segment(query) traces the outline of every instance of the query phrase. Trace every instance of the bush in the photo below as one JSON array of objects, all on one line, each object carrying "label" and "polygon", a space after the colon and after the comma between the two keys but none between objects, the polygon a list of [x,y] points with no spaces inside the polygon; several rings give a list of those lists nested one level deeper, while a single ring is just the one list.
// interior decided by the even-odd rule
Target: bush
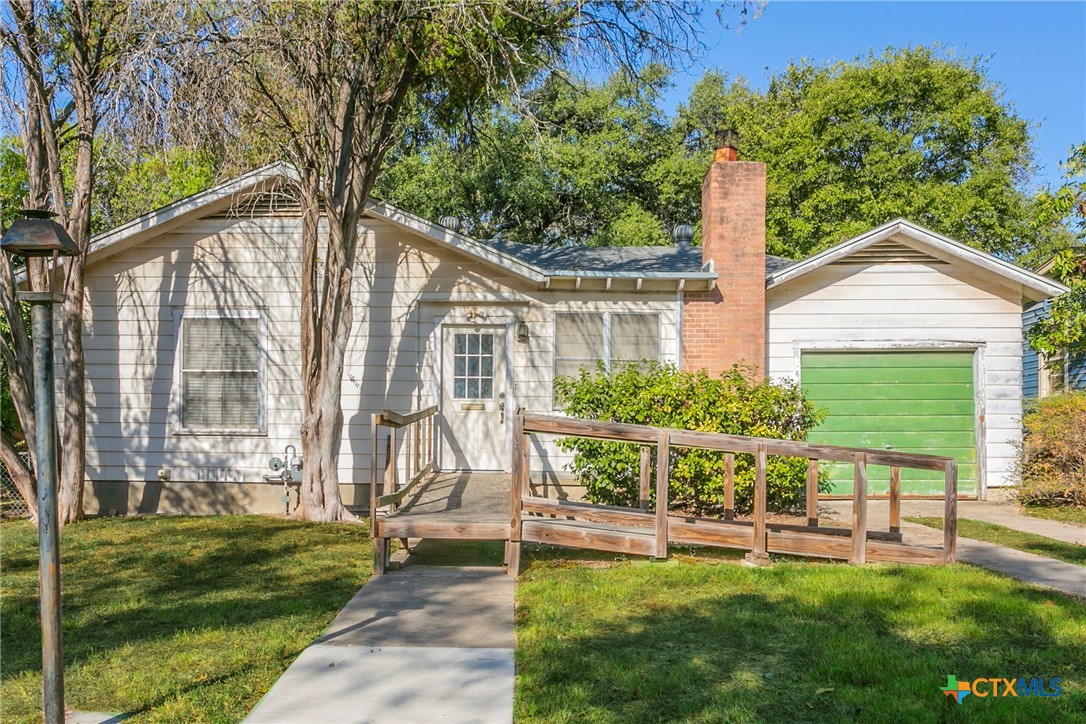
[{"label": "bush", "polygon": [[[608,374],[601,364],[595,372],[583,368],[577,378],[559,377],[555,384],[558,401],[569,415],[580,418],[782,439],[805,440],[808,431],[822,419],[797,384],[772,382],[751,383],[745,369],[737,366],[715,379],[701,372],[683,372],[673,365],[649,364],[628,364]],[[638,505],[640,445],[565,437],[557,442],[561,449],[575,453],[569,468],[585,487],[591,502],[632,507]],[[725,456],[720,452],[672,448],[669,473],[671,506],[699,516],[717,516],[723,513]],[[767,469],[767,509],[790,513],[803,508],[807,464],[805,459],[769,457]],[[752,454],[735,455],[735,509],[747,513],[752,509],[755,472]]]},{"label": "bush", "polygon": [[1069,393],[1036,401],[1024,419],[1025,435],[1018,471],[1019,480],[1015,490],[1016,496],[1021,504],[1086,506],[1086,391]]}]

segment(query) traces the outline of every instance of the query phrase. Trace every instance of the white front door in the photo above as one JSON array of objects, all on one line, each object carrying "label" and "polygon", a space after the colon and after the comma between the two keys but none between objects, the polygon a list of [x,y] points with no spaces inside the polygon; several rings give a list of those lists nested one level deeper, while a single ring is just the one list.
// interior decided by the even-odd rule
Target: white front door
[{"label": "white front door", "polygon": [[505,470],[508,464],[506,433],[507,403],[506,331],[504,327],[447,327],[443,328],[442,350],[441,465],[442,470]]}]

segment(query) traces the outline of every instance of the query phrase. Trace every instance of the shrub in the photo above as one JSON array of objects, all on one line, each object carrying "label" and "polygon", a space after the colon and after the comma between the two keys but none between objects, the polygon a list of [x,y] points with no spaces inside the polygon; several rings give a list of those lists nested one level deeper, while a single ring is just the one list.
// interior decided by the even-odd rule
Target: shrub
[{"label": "shrub", "polygon": [[[804,440],[809,430],[822,419],[797,384],[774,382],[751,383],[744,368],[736,366],[715,379],[704,372],[683,372],[673,365],[653,364],[628,364],[608,373],[601,364],[595,372],[583,368],[577,378],[559,377],[555,384],[557,399],[569,415],[589,419],[782,439]],[[587,496],[591,502],[632,507],[638,505],[640,445],[565,437],[557,442],[561,449],[575,453],[569,468],[586,488]],[[715,516],[724,512],[724,453],[700,450],[672,448],[669,473],[671,506],[696,515]],[[772,456],[767,464],[767,509],[790,513],[803,507],[806,471],[806,460]],[[735,455],[735,509],[746,513],[752,509],[755,471],[752,454]]]},{"label": "shrub", "polygon": [[1018,481],[1015,491],[1018,501],[1024,504],[1086,506],[1086,391],[1069,393],[1036,401],[1024,419],[1025,434],[1022,453],[1018,468]]}]

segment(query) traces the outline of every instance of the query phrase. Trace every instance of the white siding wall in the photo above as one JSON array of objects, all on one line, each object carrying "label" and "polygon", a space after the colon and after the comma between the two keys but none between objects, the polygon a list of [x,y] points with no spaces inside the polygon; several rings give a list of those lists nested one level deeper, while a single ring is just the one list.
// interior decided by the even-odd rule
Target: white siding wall
[{"label": "white siding wall", "polygon": [[[281,455],[286,444],[297,444],[300,420],[299,293],[300,230],[297,219],[267,217],[247,219],[207,219],[193,222],[89,266],[87,277],[89,303],[85,328],[88,406],[88,478],[93,481],[156,481],[159,467],[170,468],[172,481],[258,482],[267,471],[268,457]],[[491,316],[524,319],[531,329],[528,343],[514,342],[514,404],[533,411],[550,411],[554,312],[578,310],[641,311],[661,314],[663,358],[674,361],[677,351],[677,306],[674,292],[627,293],[542,291],[507,274],[383,222],[366,219],[355,285],[355,323],[343,382],[344,438],[341,454],[341,481],[345,484],[369,482],[370,413],[384,409],[409,411],[435,402],[435,317],[465,318],[472,308]],[[262,309],[267,321],[267,430],[265,435],[179,435],[172,428],[177,313],[185,309]],[[537,451],[555,465],[562,463],[548,444]]]},{"label": "white siding wall", "polygon": [[767,292],[767,351],[769,375],[799,380],[799,349],[923,347],[928,342],[979,343],[981,379],[975,381],[982,399],[985,428],[984,449],[977,452],[986,456],[986,485],[990,488],[1009,484],[1021,436],[1022,395],[1021,390],[1021,290],[999,285],[955,267],[934,261],[930,264],[886,264],[882,265],[832,264]]}]

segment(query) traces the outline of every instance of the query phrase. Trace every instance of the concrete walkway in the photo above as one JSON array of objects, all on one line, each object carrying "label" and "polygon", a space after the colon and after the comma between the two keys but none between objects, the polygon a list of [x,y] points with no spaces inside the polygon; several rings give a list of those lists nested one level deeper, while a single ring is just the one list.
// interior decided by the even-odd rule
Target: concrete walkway
[{"label": "concrete walkway", "polygon": [[[1086,597],[1086,567],[993,544],[959,536],[957,548],[958,559],[1029,583],[1054,589],[1070,595]],[[1025,516],[1011,502],[977,501],[958,501],[958,519],[980,520],[1070,543],[1081,544],[1086,536],[1079,526]],[[901,504],[903,542],[921,545],[942,546],[942,531],[903,520],[908,517],[943,517],[943,502],[932,500],[904,500]],[[888,501],[869,501],[868,518],[870,528],[886,530],[889,512]],[[851,501],[828,501],[820,504],[820,508],[831,513],[838,521],[849,521],[851,517]],[[842,527],[848,527],[849,522],[841,522]]]},{"label": "concrete walkway", "polygon": [[[958,517],[991,523],[1073,544],[1086,545],[1086,526],[1032,517],[1021,513],[1017,504],[1012,501],[958,501]],[[943,513],[943,500],[907,500],[902,502],[902,517],[930,516],[942,518]],[[888,520],[889,509],[887,500],[869,501],[869,518],[873,517],[877,520]]]},{"label": "concrete walkway", "polygon": [[513,708],[514,661],[513,580],[499,568],[410,566],[370,580],[339,614],[324,634],[301,654],[254,709],[245,722],[262,723],[418,722],[512,722]]}]

